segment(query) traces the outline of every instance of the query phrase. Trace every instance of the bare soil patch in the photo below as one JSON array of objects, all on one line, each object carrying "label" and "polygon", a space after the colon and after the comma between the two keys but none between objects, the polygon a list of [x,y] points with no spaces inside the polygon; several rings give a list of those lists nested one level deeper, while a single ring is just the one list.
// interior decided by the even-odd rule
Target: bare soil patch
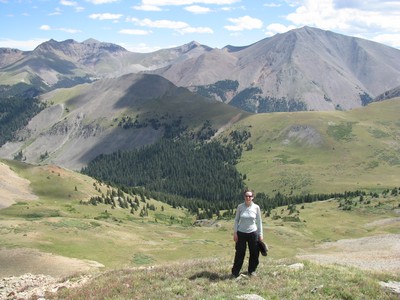
[{"label": "bare soil patch", "polygon": [[376,236],[366,237],[356,239],[346,239],[325,243],[313,249],[313,253],[296,256],[299,258],[308,260],[322,264],[336,264],[356,267],[362,269],[372,271],[397,274],[400,274],[400,234],[388,234]]},{"label": "bare soil patch", "polygon": [[16,249],[12,249],[0,248],[0,278],[11,276],[19,276],[28,273],[49,275],[56,278],[62,278],[78,274],[96,270],[104,266],[98,262],[65,257],[48,253],[41,252],[35,249],[20,248]]},{"label": "bare soil patch", "polygon": [[35,200],[39,197],[33,194],[29,186],[30,182],[25,179],[20,177],[5,164],[0,162],[0,209],[7,207],[18,201],[28,201]]}]

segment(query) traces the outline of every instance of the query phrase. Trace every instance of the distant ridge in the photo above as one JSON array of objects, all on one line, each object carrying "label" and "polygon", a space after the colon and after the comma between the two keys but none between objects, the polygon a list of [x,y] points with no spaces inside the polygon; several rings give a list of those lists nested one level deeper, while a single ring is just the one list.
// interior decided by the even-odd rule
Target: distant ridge
[{"label": "distant ridge", "polygon": [[188,88],[192,91],[238,107],[251,112],[291,111],[300,110],[346,110],[366,105],[379,95],[400,86],[400,50],[360,38],[343,35],[306,26],[266,38],[247,46],[236,46],[228,45],[222,49],[212,48],[195,41],[173,48],[163,49],[150,53],[133,53],[120,46],[91,39],[80,43],[70,39],[60,42],[50,40],[38,46],[35,50],[26,52],[0,48],[0,85],[11,85],[23,82],[41,87],[44,92],[62,87],[68,87],[105,78],[116,78],[127,73],[148,73],[160,75],[179,86]]},{"label": "distant ridge", "polygon": [[241,92],[255,88],[259,89],[245,100],[241,100],[241,107],[247,107],[249,111],[258,112],[263,105],[269,101],[275,102],[292,100],[304,102],[310,110],[322,110],[349,109],[361,106],[371,102],[374,97],[383,92],[400,84],[400,50],[358,38],[345,36],[331,32],[309,27],[304,27],[265,39],[245,47],[237,47],[227,46],[224,51],[217,49],[187,61],[178,62],[169,68],[161,69],[154,71],[178,85],[190,87],[194,90],[208,86],[210,95],[215,96],[215,83],[224,80],[238,81],[239,85],[236,91],[218,90],[218,94],[225,94],[228,103]]}]

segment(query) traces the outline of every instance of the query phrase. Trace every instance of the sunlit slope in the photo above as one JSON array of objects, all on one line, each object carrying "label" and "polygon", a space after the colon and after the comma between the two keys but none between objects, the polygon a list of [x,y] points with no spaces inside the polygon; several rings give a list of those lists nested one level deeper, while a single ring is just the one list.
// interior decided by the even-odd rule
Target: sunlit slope
[{"label": "sunlit slope", "polygon": [[400,98],[372,104],[366,107],[349,111],[258,114],[249,117],[235,125],[231,130],[244,131],[250,132],[251,136],[246,143],[252,145],[252,150],[244,151],[238,166],[239,171],[246,175],[246,184],[260,192],[272,194],[279,192],[287,194],[343,192],[349,190],[366,189],[370,190],[394,187],[400,185]]},{"label": "sunlit slope", "polygon": [[[84,175],[54,166],[34,166],[12,161],[1,161],[6,164],[19,176],[31,182],[30,187],[37,200],[19,200],[17,204],[0,210],[0,249],[25,249],[77,259],[93,261],[110,268],[157,265],[202,258],[221,258],[228,267],[222,271],[228,276],[234,253],[234,243],[232,237],[233,219],[224,219],[216,221],[215,226],[193,226],[194,216],[189,215],[186,210],[180,207],[175,208],[152,199],[140,200],[140,208],[132,214],[129,209],[124,209],[118,206],[112,208],[107,204],[88,205],[80,204],[97,195],[106,194],[111,188]],[[312,248],[327,241],[399,233],[398,218],[399,197],[389,193],[376,198],[366,194],[362,202],[358,197],[350,200],[352,208],[346,211],[340,205],[340,199],[297,205],[296,220],[286,207],[275,208],[269,217],[263,216],[265,240],[271,249],[267,259],[289,258],[301,254],[318,251]],[[51,268],[51,264],[46,266],[18,265],[19,261],[14,261],[15,273],[46,272],[44,268]],[[155,210],[147,209],[148,214],[141,217],[142,208],[154,206]],[[264,267],[270,264],[262,258]]]},{"label": "sunlit slope", "polygon": [[[196,256],[201,257],[207,257],[211,247],[215,248],[215,243],[206,239],[218,240],[214,235],[219,235],[219,231],[214,231],[210,228],[190,230],[187,227],[192,225],[194,219],[182,209],[176,208],[152,199],[144,199],[139,195],[129,195],[129,198],[139,198],[139,208],[132,213],[130,209],[123,209],[117,204],[115,208],[105,204],[92,205],[80,203],[87,202],[93,196],[107,195],[111,189],[116,189],[100,183],[87,176],[55,166],[36,166],[10,161],[3,161],[17,174],[31,182],[30,187],[34,195],[38,196],[37,200],[24,201],[20,198],[17,203],[9,207],[0,210],[0,243],[2,248],[30,248],[67,257],[96,261],[108,267],[126,265],[137,265],[163,262]],[[141,216],[141,211],[147,207],[145,216]],[[192,252],[187,252],[188,247],[192,248]]]}]

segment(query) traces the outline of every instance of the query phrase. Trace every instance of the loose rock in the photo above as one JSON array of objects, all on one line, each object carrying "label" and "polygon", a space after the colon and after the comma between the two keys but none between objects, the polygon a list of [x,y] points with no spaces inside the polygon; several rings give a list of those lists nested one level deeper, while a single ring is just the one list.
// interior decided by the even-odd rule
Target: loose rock
[{"label": "loose rock", "polygon": [[54,293],[63,288],[72,288],[77,287],[86,283],[91,279],[91,275],[83,275],[75,281],[67,280],[61,281],[51,276],[45,275],[36,275],[28,273],[18,277],[13,276],[0,279],[0,299],[5,300],[28,299],[34,296],[38,298],[44,298],[47,291]]}]

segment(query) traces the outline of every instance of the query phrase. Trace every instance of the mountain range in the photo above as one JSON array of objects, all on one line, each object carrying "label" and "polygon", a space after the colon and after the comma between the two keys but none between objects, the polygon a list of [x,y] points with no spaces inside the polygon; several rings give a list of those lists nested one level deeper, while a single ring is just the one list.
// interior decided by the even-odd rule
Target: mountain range
[{"label": "mountain range", "polygon": [[[178,47],[160,50],[152,53],[132,53],[119,46],[90,39],[81,43],[71,40],[60,42],[51,40],[40,45],[33,51],[22,51],[15,49],[0,49],[0,88],[4,91],[36,89],[40,99],[47,107],[34,117],[26,126],[14,134],[15,139],[1,146],[0,157],[11,159],[17,158],[30,163],[52,163],[78,171],[98,155],[136,148],[154,143],[164,136],[174,136],[184,131],[188,134],[215,137],[234,124],[256,113],[265,112],[309,110],[348,110],[367,105],[376,97],[380,101],[397,94],[400,83],[400,50],[369,41],[308,27],[304,27],[260,41],[248,46],[239,47],[227,46],[222,49],[216,49],[194,42]],[[312,133],[321,130],[311,125],[303,125],[298,128],[313,128]],[[268,130],[266,120],[264,125],[257,125],[258,130]],[[283,127],[278,130],[285,132],[290,129]]]},{"label": "mountain range", "polygon": [[37,86],[43,91],[47,91],[62,87],[71,87],[77,84],[92,82],[105,78],[116,78],[129,73],[148,73],[160,75],[180,87],[185,87],[204,96],[213,98],[251,112],[291,111],[306,110],[346,110],[365,105],[381,94],[400,86],[400,50],[367,40],[343,35],[310,27],[305,27],[267,38],[247,46],[236,47],[228,45],[221,49],[211,47],[194,42],[170,49],[164,49],[150,53],[133,53],[117,45],[89,39],[81,43],[71,40],[59,42],[52,40],[45,42],[32,51],[23,51],[5,48],[0,49],[0,85],[12,85],[23,82]]}]

